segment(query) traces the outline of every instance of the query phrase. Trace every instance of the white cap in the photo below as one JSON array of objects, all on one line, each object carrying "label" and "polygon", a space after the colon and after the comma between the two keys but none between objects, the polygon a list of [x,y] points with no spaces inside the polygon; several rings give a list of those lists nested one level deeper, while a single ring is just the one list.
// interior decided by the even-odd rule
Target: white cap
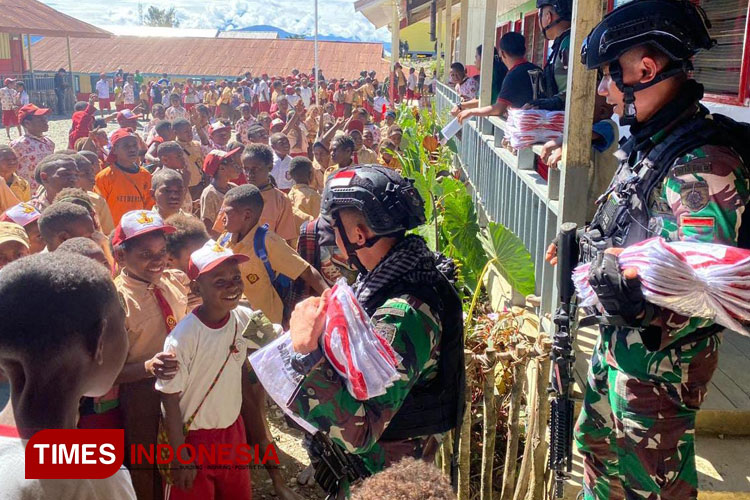
[{"label": "white cap", "polygon": [[199,276],[212,270],[225,261],[232,259],[239,263],[247,262],[250,258],[245,255],[239,254],[234,254],[232,250],[219,244],[215,241],[210,239],[202,247],[191,254],[188,269],[188,274],[189,278],[194,280]]},{"label": "white cap", "polygon": [[10,221],[25,227],[27,225],[37,220],[42,214],[32,205],[26,202],[22,202],[7,209],[3,215],[2,220]]},{"label": "white cap", "polygon": [[141,210],[134,210],[125,213],[121,218],[120,222],[114,231],[112,238],[112,245],[115,246],[122,244],[126,240],[154,231],[162,231],[165,233],[172,233],[176,231],[174,227],[166,224],[161,216],[157,213],[153,211]]}]

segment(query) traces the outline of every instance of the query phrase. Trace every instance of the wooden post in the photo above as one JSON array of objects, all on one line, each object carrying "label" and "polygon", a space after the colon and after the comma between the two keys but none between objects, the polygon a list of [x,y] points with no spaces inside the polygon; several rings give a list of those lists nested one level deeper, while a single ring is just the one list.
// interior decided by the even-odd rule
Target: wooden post
[{"label": "wooden post", "polygon": [[27,42],[27,47],[29,67],[29,72],[31,76],[31,90],[35,90],[35,81],[33,71],[32,55],[31,46],[31,39],[30,34],[26,34]]},{"label": "wooden post", "polygon": [[480,77],[479,107],[491,105],[492,84],[494,47],[496,34],[497,0],[485,0],[485,13],[483,31],[482,51]]},{"label": "wooden post", "polygon": [[516,353],[517,361],[514,362],[512,369],[513,380],[511,390],[508,423],[507,443],[503,476],[503,486],[500,500],[512,500],[514,492],[518,446],[519,432],[519,421],[521,397],[524,383],[523,377],[526,361],[525,359],[526,351],[525,347],[521,346],[516,348]]},{"label": "wooden post", "polygon": [[548,473],[547,461],[548,443],[548,423],[550,410],[549,399],[547,391],[550,375],[550,359],[549,354],[553,342],[544,334],[539,337],[538,344],[543,354],[538,359],[539,365],[537,377],[538,411],[538,423],[535,434],[532,439],[533,443],[533,453],[532,476],[527,495],[525,500],[536,500],[544,498],[546,487],[545,477]]},{"label": "wooden post", "polygon": [[459,59],[463,61],[466,65],[473,61],[473,54],[469,47],[468,38],[468,28],[469,6],[469,0],[460,0],[459,36],[460,43],[459,48]]},{"label": "wooden post", "polygon": [[[436,17],[436,66],[435,77],[440,81],[441,71],[441,61],[443,60],[442,53],[442,41],[443,43],[442,23],[443,17],[439,9],[439,2]],[[448,83],[448,80],[444,80],[444,83]]]},{"label": "wooden post", "polygon": [[538,377],[538,359],[534,358],[528,363],[526,371],[526,380],[527,384],[526,399],[527,404],[525,433],[526,435],[525,446],[521,464],[519,468],[513,500],[520,500],[525,497],[529,484],[529,479],[533,462],[532,455],[532,438],[539,424],[537,416],[538,408],[537,377]]},{"label": "wooden post", "polygon": [[489,348],[485,352],[487,359],[483,388],[483,428],[481,474],[481,500],[493,500],[493,478],[496,430],[497,424],[497,413],[495,391],[495,369],[498,359],[495,349]]},{"label": "wooden post", "polygon": [[596,72],[587,70],[577,55],[585,38],[602,17],[601,0],[574,0],[571,33],[569,66],[568,71],[562,158],[560,183],[558,229],[563,222],[573,222],[582,225],[585,221],[587,199],[588,173],[591,160],[591,151],[592,123],[596,90]]},{"label": "wooden post", "polygon": [[445,435],[442,443],[440,452],[441,462],[441,469],[444,474],[448,477],[450,477],[451,471],[452,456],[453,446],[453,436],[456,435],[456,431],[448,431]]},{"label": "wooden post", "polygon": [[391,24],[392,38],[392,46],[391,50],[392,54],[391,61],[392,66],[396,64],[399,60],[400,50],[400,20],[398,8],[398,0],[393,0],[392,9],[392,20]]},{"label": "wooden post", "polygon": [[453,55],[451,49],[452,34],[453,34],[451,14],[452,16],[452,0],[445,0],[445,19],[444,23],[445,27],[444,40],[444,53],[445,51],[444,60],[445,61],[444,68],[444,80],[448,81],[450,73],[450,65],[453,60]]},{"label": "wooden post", "polygon": [[[75,87],[73,71],[72,64],[72,60],[70,44],[70,37],[66,36],[67,53],[69,70],[70,90],[72,97],[73,102],[75,102]],[[67,103],[68,94],[66,91],[64,94],[64,101],[62,107],[66,111],[68,108],[68,101]]]},{"label": "wooden post", "polygon": [[470,500],[470,461],[471,419],[472,415],[471,408],[471,400],[472,394],[471,387],[472,351],[468,350],[464,350],[464,359],[466,370],[466,375],[465,408],[462,425],[460,430],[458,484],[458,500]]}]

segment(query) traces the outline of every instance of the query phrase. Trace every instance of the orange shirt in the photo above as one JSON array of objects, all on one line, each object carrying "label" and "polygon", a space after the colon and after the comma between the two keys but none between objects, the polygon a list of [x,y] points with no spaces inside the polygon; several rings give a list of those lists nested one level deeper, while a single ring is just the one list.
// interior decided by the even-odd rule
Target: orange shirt
[{"label": "orange shirt", "polygon": [[96,175],[95,182],[95,191],[105,199],[110,210],[114,224],[118,225],[122,215],[129,211],[142,209],[149,210],[153,207],[154,201],[150,194],[151,184],[151,174],[142,167],[135,173],[129,173],[114,165],[110,165]]}]

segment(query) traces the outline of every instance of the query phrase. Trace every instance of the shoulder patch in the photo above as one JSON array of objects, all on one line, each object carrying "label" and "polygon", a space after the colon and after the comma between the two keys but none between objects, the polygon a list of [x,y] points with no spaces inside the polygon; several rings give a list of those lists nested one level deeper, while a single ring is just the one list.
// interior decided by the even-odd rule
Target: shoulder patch
[{"label": "shoulder patch", "polygon": [[685,164],[679,164],[672,168],[671,173],[672,177],[678,178],[682,176],[691,174],[710,173],[712,168],[712,161],[697,159]]},{"label": "shoulder patch", "polygon": [[709,187],[706,181],[699,181],[695,182],[687,182],[681,185],[680,194],[682,204],[690,210],[694,212],[700,211],[707,206],[710,200],[709,193]]},{"label": "shoulder patch", "polygon": [[388,342],[388,344],[392,344],[396,333],[398,328],[396,324],[381,322],[374,325],[374,331]]},{"label": "shoulder patch", "polygon": [[383,307],[378,309],[377,309],[373,316],[374,317],[387,315],[391,315],[399,317],[405,317],[406,310],[401,308],[391,307]]}]

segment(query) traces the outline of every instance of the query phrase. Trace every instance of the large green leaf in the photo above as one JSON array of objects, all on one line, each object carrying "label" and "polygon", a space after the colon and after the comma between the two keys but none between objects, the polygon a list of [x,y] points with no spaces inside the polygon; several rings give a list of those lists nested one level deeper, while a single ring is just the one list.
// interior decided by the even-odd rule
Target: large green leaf
[{"label": "large green leaf", "polygon": [[434,252],[437,248],[436,243],[436,234],[435,221],[419,226],[411,231],[414,233],[424,238],[426,242],[429,249]]},{"label": "large green leaf", "polygon": [[478,276],[487,260],[485,256],[478,238],[480,230],[473,201],[467,193],[463,192],[446,197],[443,202],[444,212],[441,228],[447,239],[456,250],[456,255],[450,255],[460,259],[465,267],[464,271],[468,275]]},{"label": "large green leaf", "polygon": [[479,237],[485,253],[489,260],[494,260],[492,266],[516,291],[525,296],[535,292],[535,269],[531,256],[520,239],[510,230],[501,224],[491,222]]}]

